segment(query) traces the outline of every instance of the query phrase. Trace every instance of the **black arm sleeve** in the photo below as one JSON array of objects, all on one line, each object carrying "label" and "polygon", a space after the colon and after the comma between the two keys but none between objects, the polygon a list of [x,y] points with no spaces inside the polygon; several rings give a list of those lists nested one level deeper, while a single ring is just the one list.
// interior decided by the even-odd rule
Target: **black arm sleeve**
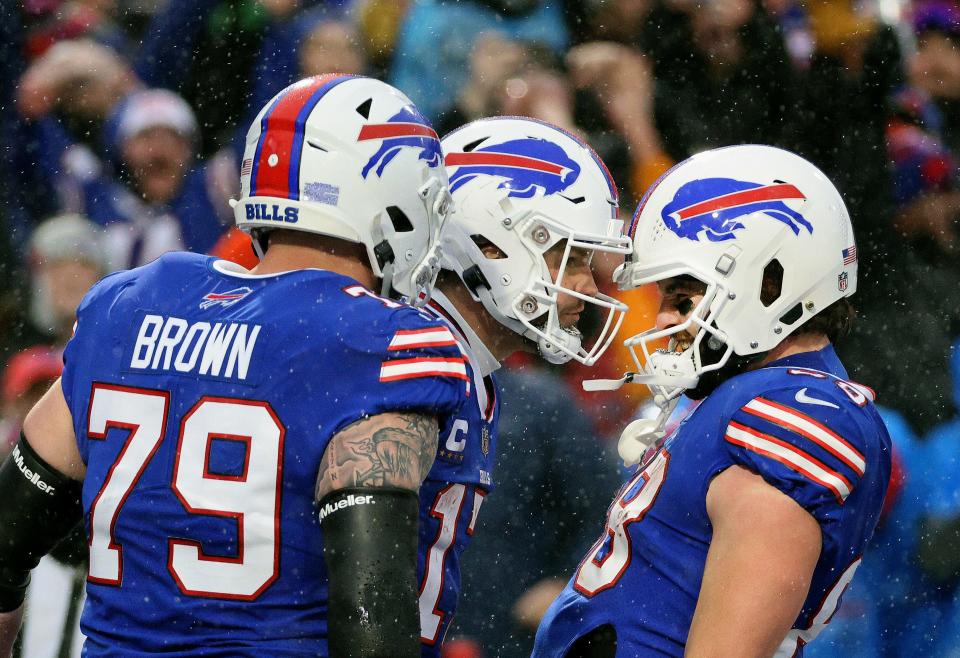
[{"label": "black arm sleeve", "polygon": [[358,487],[333,491],[319,502],[319,516],[324,538],[324,556],[329,575],[328,637],[329,655],[333,658],[417,658],[421,655],[419,614],[416,575],[418,534],[418,495],[413,491],[394,488]]},{"label": "black arm sleeve", "polygon": [[0,469],[0,613],[18,609],[23,602],[29,579],[29,573],[50,550],[59,543],[82,518],[81,483],[64,476],[51,467],[36,454],[21,433],[21,439]]}]

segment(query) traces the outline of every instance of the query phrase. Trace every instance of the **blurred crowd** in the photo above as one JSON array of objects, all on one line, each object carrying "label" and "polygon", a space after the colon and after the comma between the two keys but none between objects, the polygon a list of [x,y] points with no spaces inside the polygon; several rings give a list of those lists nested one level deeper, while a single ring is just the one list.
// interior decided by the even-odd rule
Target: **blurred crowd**
[{"label": "blurred crowd", "polygon": [[[297,78],[331,71],[379,76],[406,92],[442,134],[474,119],[494,115],[524,115],[546,120],[585,137],[603,157],[621,188],[625,216],[648,187],[673,164],[707,147],[763,142],[792,149],[816,163],[843,192],[856,229],[860,264],[857,326],[839,350],[856,379],[876,389],[897,448],[896,471],[881,527],[837,618],[805,656],[960,656],[960,348],[960,1],[946,0],[24,0],[0,6],[0,272],[7,282],[0,293],[0,412],[0,457],[13,445],[25,412],[59,373],[60,352],[71,333],[74,309],[89,285],[110,272],[143,264],[174,248],[209,253],[250,265],[255,261],[248,238],[230,228],[246,127],[267,99]],[[448,656],[525,656],[540,614],[589,544],[620,474],[605,440],[643,409],[642,392],[585,395],[577,389],[582,378],[612,376],[630,367],[626,352],[613,351],[598,371],[573,370],[561,376],[532,362],[513,363],[504,378],[504,453],[497,468],[502,508],[492,504],[473,551]],[[651,325],[653,293],[641,289],[622,296],[632,307],[623,336]]]}]

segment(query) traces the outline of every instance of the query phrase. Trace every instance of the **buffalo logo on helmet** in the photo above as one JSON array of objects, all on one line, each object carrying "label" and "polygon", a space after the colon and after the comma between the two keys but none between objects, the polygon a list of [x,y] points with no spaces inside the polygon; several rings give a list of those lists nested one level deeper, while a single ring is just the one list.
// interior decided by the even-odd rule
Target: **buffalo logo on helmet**
[{"label": "buffalo logo on helmet", "polygon": [[802,215],[788,207],[784,201],[801,201],[806,199],[802,192],[793,185],[779,181],[769,184],[747,182],[724,178],[706,178],[689,182],[680,187],[671,201],[661,210],[661,217],[667,228],[680,237],[699,242],[702,233],[709,241],[721,241],[733,239],[736,231],[745,228],[741,219],[749,215],[757,214],[781,222],[790,228],[795,235],[799,235],[801,226],[812,235],[813,227]]},{"label": "buffalo logo on helmet", "polygon": [[411,106],[407,106],[382,124],[367,124],[363,126],[357,138],[358,142],[373,140],[382,140],[381,145],[366,163],[361,172],[362,177],[366,178],[373,167],[378,177],[382,176],[384,169],[403,148],[415,148],[420,150],[419,159],[425,161],[431,168],[441,165],[441,148],[439,139],[437,134],[424,117]]},{"label": "buffalo logo on helmet", "polygon": [[545,195],[562,192],[576,181],[581,171],[578,163],[569,157],[562,147],[543,139],[528,138],[513,140],[466,152],[447,153],[445,160],[446,167],[458,167],[450,177],[450,188],[452,193],[471,180],[482,175],[498,177],[504,179],[497,189],[509,189],[508,197],[531,198],[540,190]]}]

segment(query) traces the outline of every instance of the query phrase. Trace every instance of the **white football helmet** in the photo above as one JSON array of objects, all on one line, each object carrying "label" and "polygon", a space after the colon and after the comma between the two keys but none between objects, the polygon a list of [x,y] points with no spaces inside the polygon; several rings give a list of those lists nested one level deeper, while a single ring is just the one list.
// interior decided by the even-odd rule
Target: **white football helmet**
[{"label": "white football helmet", "polygon": [[[542,356],[551,363],[564,363],[572,359],[591,366],[609,346],[628,307],[605,294],[587,295],[564,285],[564,274],[573,248],[627,255],[631,241],[622,233],[617,190],[604,164],[588,145],[555,126],[529,118],[501,117],[477,120],[445,136],[442,142],[455,209],[443,236],[444,268],[456,272],[476,300],[499,322],[536,343]],[[591,348],[585,347],[577,327],[561,327],[556,301],[561,292],[598,307],[606,317],[603,328]],[[560,242],[567,241],[556,279],[552,275],[543,255]],[[499,257],[486,256],[483,247],[495,246]]]},{"label": "white football helmet", "polygon": [[241,170],[241,199],[232,203],[238,227],[253,235],[276,228],[306,231],[364,244],[374,274],[382,279],[384,295],[393,288],[420,305],[428,299],[440,265],[439,233],[451,202],[437,134],[409,99],[396,89],[376,79],[339,75],[323,75],[301,80],[278,93],[260,112],[248,131]]},{"label": "white football helmet", "polygon": [[[747,356],[768,352],[820,311],[856,291],[857,258],[851,220],[838,190],[818,168],[793,153],[769,146],[742,145],[708,151],[694,156],[674,167],[650,188],[638,206],[629,231],[634,241],[634,253],[614,276],[622,290],[687,274],[706,285],[706,293],[683,324],[660,330],[652,329],[626,340],[640,374],[631,380],[650,384],[656,396],[665,402],[695,386],[701,374],[722,368],[733,354]],[[671,339],[695,326],[694,342],[684,351],[654,350],[650,344],[665,338]],[[782,278],[779,295],[772,299],[760,297],[765,273]],[[703,340],[719,358],[711,363],[702,363]],[[643,352],[643,365],[636,351]]]}]

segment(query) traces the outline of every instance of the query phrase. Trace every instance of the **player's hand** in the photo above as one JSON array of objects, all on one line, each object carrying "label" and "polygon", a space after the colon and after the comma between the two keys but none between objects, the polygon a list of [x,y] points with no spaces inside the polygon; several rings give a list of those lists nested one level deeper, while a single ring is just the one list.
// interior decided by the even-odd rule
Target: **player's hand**
[{"label": "player's hand", "polygon": [[900,233],[907,237],[928,237],[946,254],[956,254],[960,249],[960,234],[958,234],[958,221],[960,221],[960,192],[945,192],[922,195],[906,206],[895,219],[895,226]]},{"label": "player's hand", "polygon": [[573,118],[573,96],[565,79],[554,72],[540,69],[532,69],[521,76],[508,80],[505,86],[502,104],[502,114],[509,116],[523,116],[530,117],[551,123],[575,134],[579,133]]},{"label": "player's hand", "polygon": [[512,615],[515,621],[525,628],[536,630],[551,604],[563,590],[566,581],[558,578],[544,578],[526,590],[515,603],[512,609]]},{"label": "player's hand", "polygon": [[69,40],[57,43],[27,69],[20,81],[17,99],[18,107],[22,115],[31,119],[40,118],[59,106],[67,107],[73,113],[92,119],[103,119],[124,95],[139,85],[137,78],[126,61],[112,49],[89,40]]},{"label": "player's hand", "polygon": [[652,68],[644,55],[635,49],[621,44],[597,41],[583,44],[571,49],[566,58],[571,77],[577,87],[582,89],[589,88],[597,94],[611,121],[619,130],[631,122],[650,120],[653,109],[653,79]]}]

